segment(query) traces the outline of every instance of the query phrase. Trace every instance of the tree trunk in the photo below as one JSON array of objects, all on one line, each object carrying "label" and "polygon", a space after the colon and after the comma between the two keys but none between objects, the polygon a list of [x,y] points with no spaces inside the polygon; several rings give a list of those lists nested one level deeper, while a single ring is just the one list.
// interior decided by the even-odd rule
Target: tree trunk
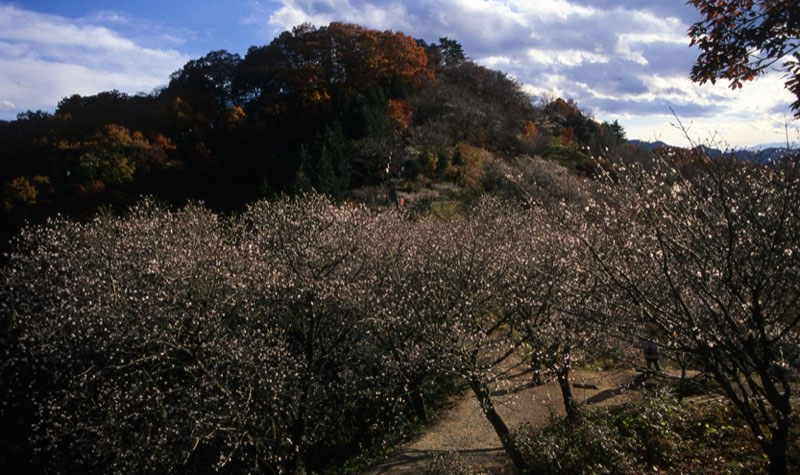
[{"label": "tree trunk", "polygon": [[304,388],[299,403],[296,418],[288,432],[291,443],[291,452],[288,459],[285,464],[286,469],[286,473],[292,474],[297,473],[300,467],[302,445],[306,427],[305,421],[306,415],[306,409],[308,397],[308,387]]},{"label": "tree trunk", "polygon": [[427,413],[426,409],[425,402],[418,384],[415,384],[410,388],[408,397],[411,405],[414,411],[415,415],[419,421],[424,422],[427,420]]},{"label": "tree trunk", "polygon": [[315,379],[313,368],[315,363],[316,345],[317,319],[313,307],[314,296],[310,292],[305,295],[306,328],[304,330],[303,341],[304,345],[303,352],[305,367],[302,382],[302,388],[298,402],[296,418],[288,432],[291,443],[291,453],[286,463],[287,473],[297,473],[301,467],[303,453],[303,441],[306,431],[306,420],[311,391],[312,383]]},{"label": "tree trunk", "polygon": [[685,383],[686,383],[687,363],[683,358],[680,358],[679,361],[681,372],[679,387],[678,395],[679,401],[683,401],[686,390]]},{"label": "tree trunk", "polygon": [[789,431],[789,418],[784,421],[779,421],[779,425],[777,429],[771,431],[772,435],[770,443],[767,449],[767,455],[769,460],[768,471],[769,475],[783,475],[787,473],[787,459],[786,455],[788,443]]},{"label": "tree trunk", "polygon": [[577,408],[572,393],[569,381],[569,368],[568,366],[557,371],[557,380],[561,390],[566,412],[567,418],[570,421],[575,421],[577,414]]},{"label": "tree trunk", "polygon": [[519,473],[524,473],[527,468],[522,455],[512,438],[508,427],[495,409],[488,388],[481,382],[475,379],[470,379],[470,385],[478,400],[481,408],[484,414],[493,427],[507,454]]}]

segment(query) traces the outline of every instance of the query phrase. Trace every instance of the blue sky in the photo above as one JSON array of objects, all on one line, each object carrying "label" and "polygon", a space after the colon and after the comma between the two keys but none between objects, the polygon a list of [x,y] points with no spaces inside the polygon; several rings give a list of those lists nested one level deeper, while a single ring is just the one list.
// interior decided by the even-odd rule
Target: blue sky
[{"label": "blue sky", "polygon": [[[676,127],[670,108],[677,113],[694,141],[741,147],[784,140],[792,96],[784,88],[781,72],[772,72],[734,92],[724,84],[698,86],[687,79],[698,50],[688,47],[687,27],[698,18],[696,11],[681,0],[414,0],[224,0],[180,0],[80,1],[32,0],[7,3],[0,0],[0,119],[9,120],[27,109],[53,110],[61,98],[76,93],[87,95],[114,88],[128,93],[147,92],[167,83],[169,75],[188,60],[221,48],[244,55],[249,46],[269,43],[275,35],[305,21],[321,26],[332,21],[348,21],[383,30],[390,29],[434,42],[443,35],[460,41],[471,59],[514,76],[533,96],[548,98],[559,96],[574,98],[582,109],[599,120],[620,120],[630,137],[686,145],[688,141]],[[789,121],[790,135],[795,140],[799,123]]]}]

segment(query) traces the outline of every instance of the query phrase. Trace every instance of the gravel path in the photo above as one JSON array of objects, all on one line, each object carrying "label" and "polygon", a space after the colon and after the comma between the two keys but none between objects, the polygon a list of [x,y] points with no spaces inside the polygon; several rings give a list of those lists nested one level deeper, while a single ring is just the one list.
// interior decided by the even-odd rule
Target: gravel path
[{"label": "gravel path", "polygon": [[[418,440],[406,446],[395,456],[367,472],[374,475],[383,474],[407,474],[423,472],[432,454],[439,453],[456,452],[471,465],[478,466],[493,474],[511,474],[513,470],[493,429],[483,415],[473,394],[470,390],[465,392],[461,400]],[[494,399],[497,410],[511,429],[526,421],[538,428],[546,426],[552,416],[563,417],[564,411],[560,389],[555,381],[536,387],[530,387],[528,373],[511,378],[507,387],[496,390]],[[619,389],[635,378],[636,374],[634,370],[620,370],[595,372],[577,370],[572,373],[573,395],[576,400],[596,405],[609,405],[618,404],[628,399],[631,393]],[[590,385],[597,388],[580,387]]]}]

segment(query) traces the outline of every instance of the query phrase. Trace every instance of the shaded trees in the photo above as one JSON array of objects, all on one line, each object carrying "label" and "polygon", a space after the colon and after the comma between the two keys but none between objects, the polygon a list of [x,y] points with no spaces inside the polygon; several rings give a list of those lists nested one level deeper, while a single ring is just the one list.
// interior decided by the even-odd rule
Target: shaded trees
[{"label": "shaded trees", "polygon": [[368,329],[365,310],[372,294],[366,290],[379,268],[366,251],[372,244],[375,220],[365,208],[354,206],[337,206],[321,195],[307,195],[300,198],[256,203],[242,218],[250,258],[252,280],[249,289],[260,295],[261,303],[274,311],[275,322],[283,330],[286,344],[294,359],[292,369],[296,390],[286,410],[289,423],[286,435],[290,448],[285,467],[290,474],[302,467],[320,471],[332,459],[340,459],[353,440],[366,443],[371,432],[366,428],[374,423],[376,428],[386,422],[393,386],[384,383],[383,370],[375,365],[375,359],[365,347]]},{"label": "shaded trees", "polygon": [[216,119],[220,112],[224,111],[241,102],[234,95],[234,82],[241,60],[240,55],[230,53],[224,50],[210,52],[201,58],[187,62],[182,68],[171,75],[169,85],[159,94],[170,98],[179,97],[192,103],[195,109],[203,110],[209,119]]},{"label": "shaded trees", "polygon": [[445,374],[462,378],[473,391],[486,418],[490,422],[507,453],[517,467],[522,470],[524,463],[511,437],[508,426],[496,410],[491,393],[502,381],[521,342],[519,336],[510,330],[513,316],[508,307],[511,301],[509,293],[516,283],[520,263],[514,249],[521,228],[518,214],[508,211],[500,201],[486,199],[465,215],[443,222],[432,217],[419,221],[409,231],[407,238],[411,243],[404,245],[410,259],[398,259],[390,264],[400,265],[401,272],[392,271],[392,278],[385,282],[384,315],[390,319],[388,325],[400,328],[402,332],[389,336],[391,348],[397,353],[393,364],[404,376],[412,396],[420,391],[420,378]]},{"label": "shaded trees", "polygon": [[551,224],[552,215],[540,209],[533,209],[528,214],[527,242],[520,243],[516,251],[524,255],[526,264],[522,270],[514,305],[514,325],[522,335],[532,366],[534,383],[541,384],[543,380],[538,373],[543,365],[546,374],[555,377],[561,391],[566,414],[571,421],[577,417],[577,403],[573,397],[570,382],[570,372],[577,356],[585,356],[587,351],[598,352],[602,346],[610,344],[602,327],[587,310],[591,307],[590,300],[594,299],[599,291],[591,274],[586,272],[585,264],[587,257],[580,242],[568,233]]}]

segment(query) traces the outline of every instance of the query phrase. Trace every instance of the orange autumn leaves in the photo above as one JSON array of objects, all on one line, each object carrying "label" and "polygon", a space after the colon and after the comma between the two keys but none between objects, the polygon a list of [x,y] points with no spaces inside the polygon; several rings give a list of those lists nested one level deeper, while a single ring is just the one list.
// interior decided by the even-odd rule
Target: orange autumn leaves
[{"label": "orange autumn leaves", "polygon": [[425,50],[412,38],[400,32],[371,30],[357,25],[336,22],[319,28],[307,24],[296,27],[290,32],[286,31],[267,46],[251,48],[245,60],[259,76],[270,79],[265,82],[253,77],[255,87],[261,95],[265,94],[272,99],[269,109],[273,109],[281,102],[291,99],[306,110],[327,106],[334,98],[364,92],[376,84],[386,84],[395,78],[418,85],[433,79],[433,72],[429,68]]}]

